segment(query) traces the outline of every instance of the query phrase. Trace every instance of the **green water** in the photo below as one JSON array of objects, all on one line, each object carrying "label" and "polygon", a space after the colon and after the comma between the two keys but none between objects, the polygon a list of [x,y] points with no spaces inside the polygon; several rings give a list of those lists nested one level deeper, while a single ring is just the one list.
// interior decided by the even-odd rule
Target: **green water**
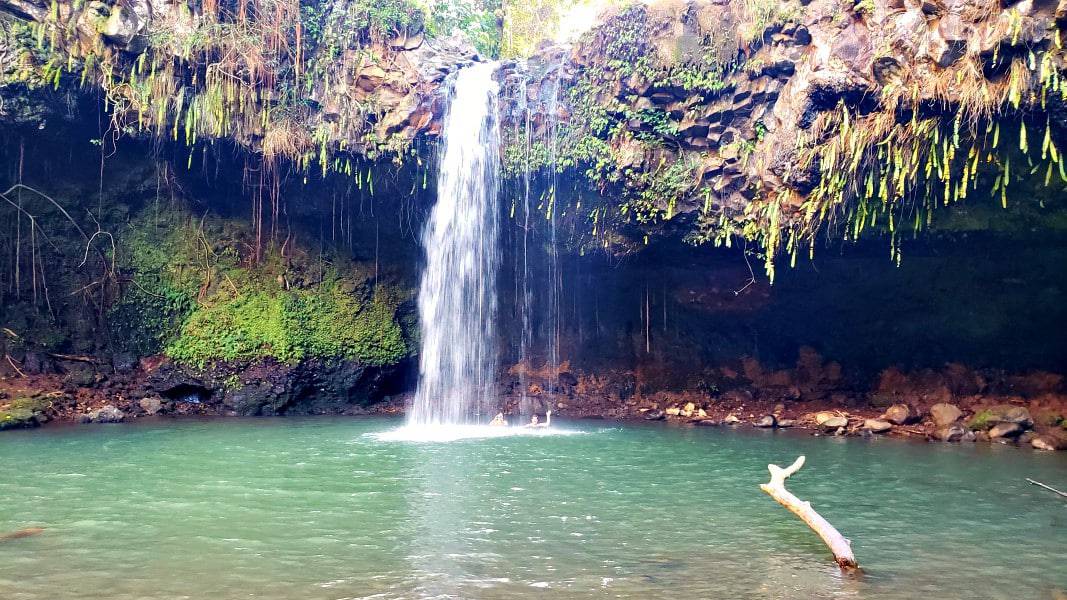
[{"label": "green water", "polygon": [[[563,424],[584,434],[416,444],[380,441],[367,434],[396,427],[400,421],[372,419],[269,419],[83,427],[0,434],[0,532],[34,526],[47,527],[43,535],[0,543],[0,597],[6,600],[127,599],[556,598],[1049,598],[1067,586],[1067,502],[1024,481],[1025,476],[1067,487],[1067,453],[1044,454],[986,445],[927,445],[894,440],[841,440],[745,430]],[[809,463],[788,485],[852,539],[864,576],[842,576],[819,539],[758,489],[768,462],[787,463],[803,452]]]}]

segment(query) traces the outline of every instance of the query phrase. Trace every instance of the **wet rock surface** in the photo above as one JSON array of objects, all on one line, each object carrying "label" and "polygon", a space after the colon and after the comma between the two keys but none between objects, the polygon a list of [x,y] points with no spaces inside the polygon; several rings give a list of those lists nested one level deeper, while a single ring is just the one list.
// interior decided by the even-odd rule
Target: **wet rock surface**
[{"label": "wet rock surface", "polygon": [[84,414],[79,417],[80,423],[95,423],[99,424],[108,423],[119,423],[125,421],[126,415],[119,409],[111,404]]}]

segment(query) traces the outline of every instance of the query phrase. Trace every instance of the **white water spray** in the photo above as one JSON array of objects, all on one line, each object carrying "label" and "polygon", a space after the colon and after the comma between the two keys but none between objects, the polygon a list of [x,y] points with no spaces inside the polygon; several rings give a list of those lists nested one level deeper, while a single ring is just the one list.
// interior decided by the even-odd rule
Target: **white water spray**
[{"label": "white water spray", "polygon": [[497,356],[495,339],[496,277],[499,260],[497,200],[499,170],[499,127],[497,113],[498,84],[493,80],[494,64],[476,64],[457,73],[444,122],[442,154],[437,185],[437,200],[421,237],[427,256],[419,291],[418,304],[422,338],[418,387],[408,423],[415,426],[471,424],[483,421],[492,395]]}]

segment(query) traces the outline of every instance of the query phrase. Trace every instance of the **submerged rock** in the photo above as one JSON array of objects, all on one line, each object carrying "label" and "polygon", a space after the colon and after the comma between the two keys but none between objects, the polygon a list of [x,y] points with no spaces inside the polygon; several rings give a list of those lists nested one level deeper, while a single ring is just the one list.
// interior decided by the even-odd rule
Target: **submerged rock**
[{"label": "submerged rock", "polygon": [[941,427],[947,426],[959,420],[962,416],[962,411],[955,405],[947,403],[937,403],[932,406],[929,412],[936,426]]}]

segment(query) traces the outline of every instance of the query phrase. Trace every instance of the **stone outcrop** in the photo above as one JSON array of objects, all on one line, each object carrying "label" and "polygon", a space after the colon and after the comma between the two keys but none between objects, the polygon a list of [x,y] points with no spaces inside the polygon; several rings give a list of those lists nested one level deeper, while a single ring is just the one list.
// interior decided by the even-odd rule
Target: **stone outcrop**
[{"label": "stone outcrop", "polygon": [[[349,360],[323,360],[315,359],[289,364],[266,360],[243,364],[219,363],[213,367],[202,369],[165,362],[151,372],[136,395],[144,396],[141,406],[146,413],[231,414],[243,416],[266,416],[288,414],[336,414],[348,412],[362,412],[371,402],[380,402],[390,389],[397,387],[397,378],[403,376],[403,366],[371,367]],[[152,400],[148,406],[144,400]]]},{"label": "stone outcrop", "polygon": [[[1059,79],[1067,63],[1056,40],[1064,23],[1051,3],[960,0],[932,3],[915,0],[882,0],[842,4],[833,0],[770,3],[767,13],[749,14],[749,4],[709,0],[633,4],[609,16],[571,49],[548,48],[524,65],[505,65],[503,77],[511,110],[513,168],[573,168],[621,208],[621,222],[642,224],[641,231],[679,232],[698,242],[725,240],[738,234],[776,251],[796,252],[796,242],[785,243],[788,236],[811,236],[835,216],[848,219],[848,202],[866,194],[887,202],[915,192],[940,193],[940,186],[951,188],[945,198],[960,199],[955,177],[976,177],[975,169],[951,158],[939,181],[915,177],[935,148],[928,119],[937,126],[954,127],[959,140],[1000,118],[1016,124],[1022,115],[1042,132],[1048,115],[1062,113]],[[898,162],[906,151],[912,162],[904,173],[879,181],[879,142],[900,140]],[[1051,118],[1050,139],[1059,146],[1066,137],[1060,118]],[[558,139],[557,164],[537,147]],[[610,229],[599,214],[599,230]],[[527,115],[534,131],[525,131]]]},{"label": "stone outcrop", "polygon": [[[417,136],[438,134],[446,76],[481,58],[465,37],[431,38],[417,19],[405,19],[406,27],[399,31],[385,23],[380,32],[355,2],[324,2],[318,19],[321,32],[302,31],[299,13],[258,16],[205,14],[200,6],[166,0],[117,0],[68,3],[43,0],[0,0],[0,85],[4,85],[5,104],[34,93],[51,105],[47,90],[65,85],[67,90],[87,90],[87,81],[102,87],[118,128],[177,138],[180,131],[188,144],[200,138],[230,138],[255,151],[307,163],[307,153],[355,151],[370,156],[403,151]],[[233,40],[218,33],[218,21],[251,38],[252,47],[228,47]],[[38,27],[59,45],[44,50],[26,44]],[[0,108],[0,115],[31,121],[34,114],[13,115],[14,106]],[[71,72],[51,70],[49,60],[69,64]]]},{"label": "stone outcrop", "polygon": [[124,421],[126,416],[120,409],[112,405],[107,405],[98,409],[82,415],[79,419],[81,423],[119,423]]}]

